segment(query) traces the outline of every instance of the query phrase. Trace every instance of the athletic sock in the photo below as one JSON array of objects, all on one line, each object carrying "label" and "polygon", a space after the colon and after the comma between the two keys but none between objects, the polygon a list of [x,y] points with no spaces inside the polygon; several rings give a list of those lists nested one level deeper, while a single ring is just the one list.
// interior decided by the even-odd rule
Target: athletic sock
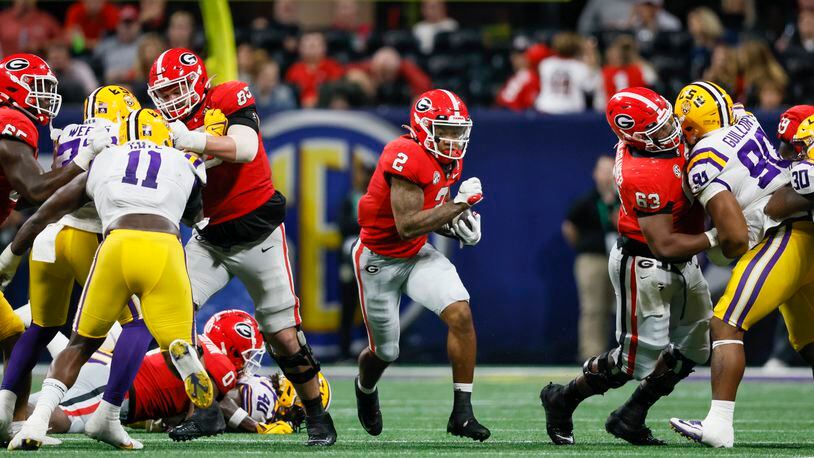
[{"label": "athletic sock", "polygon": [[141,320],[129,323],[123,327],[120,337],[117,341],[113,353],[109,378],[102,399],[115,406],[120,406],[123,402],[125,396],[133,382],[141,365],[142,361],[154,338]]},{"label": "athletic sock", "polygon": [[361,385],[361,382],[359,378],[357,378],[356,383],[356,384],[358,388],[363,394],[367,394],[368,395],[373,394],[376,390],[376,385],[375,385],[371,388],[367,388]]},{"label": "athletic sock", "polygon": [[28,423],[34,421],[39,422],[47,427],[49,423],[51,415],[58,406],[68,389],[65,384],[58,380],[53,378],[48,378],[43,381],[39,399],[34,410],[29,419]]},{"label": "athletic sock", "polygon": [[723,423],[732,427],[733,422],[735,405],[735,401],[712,400],[710,409],[707,416],[704,420],[704,423],[710,422]]},{"label": "athletic sock", "polygon": [[3,378],[2,389],[7,389],[16,393],[22,389],[22,384],[30,374],[37,361],[42,350],[58,331],[58,327],[41,327],[33,323],[20,337],[15,346],[15,352],[13,350],[8,362],[8,366]]},{"label": "athletic sock", "polygon": [[309,400],[303,400],[303,405],[305,409],[307,416],[318,416],[324,413],[324,408],[322,402],[321,396],[317,396],[316,398]]},{"label": "athletic sock", "polygon": [[464,419],[468,419],[474,417],[474,415],[471,403],[471,384],[464,384],[469,386],[470,391],[454,390],[453,407],[452,415],[456,417],[463,417]]}]

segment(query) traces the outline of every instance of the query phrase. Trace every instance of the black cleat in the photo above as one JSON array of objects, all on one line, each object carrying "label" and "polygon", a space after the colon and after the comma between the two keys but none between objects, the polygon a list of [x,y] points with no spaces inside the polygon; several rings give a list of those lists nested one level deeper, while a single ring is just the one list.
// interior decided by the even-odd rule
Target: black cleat
[{"label": "black cleat", "polygon": [[213,403],[213,405],[205,409],[195,409],[190,417],[180,423],[169,431],[168,435],[174,441],[187,441],[194,440],[201,437],[216,436],[226,431],[226,423],[224,418],[217,403]]},{"label": "black cleat", "polygon": [[482,442],[486,440],[490,437],[491,433],[487,428],[482,425],[473,417],[465,419],[460,417],[456,418],[454,412],[449,419],[447,427],[447,432],[455,436],[465,437]]},{"label": "black cleat", "polygon": [[328,412],[324,412],[319,415],[307,416],[305,420],[308,434],[307,446],[332,446],[336,441],[337,437],[337,433],[334,426],[332,418]]},{"label": "black cleat", "polygon": [[377,388],[372,394],[365,394],[359,388],[359,381],[357,376],[354,383],[356,398],[358,419],[366,432],[373,436],[377,436],[382,432],[383,426],[382,416],[380,408]]},{"label": "black cleat", "polygon": [[563,393],[562,393],[566,386],[550,383],[540,391],[540,397],[546,416],[546,431],[552,442],[556,445],[573,445],[575,442],[573,434],[573,424],[572,417],[574,408],[569,406],[564,402]]},{"label": "black cleat", "polygon": [[625,416],[623,406],[611,413],[605,424],[606,431],[617,438],[622,439],[634,445],[660,446],[666,444],[666,442],[656,438],[652,434],[652,432],[643,422],[633,421]]}]

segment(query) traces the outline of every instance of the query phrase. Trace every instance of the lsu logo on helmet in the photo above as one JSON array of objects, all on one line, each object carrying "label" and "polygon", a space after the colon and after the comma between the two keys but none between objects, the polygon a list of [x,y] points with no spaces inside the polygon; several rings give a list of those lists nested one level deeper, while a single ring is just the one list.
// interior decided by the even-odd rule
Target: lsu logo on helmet
[{"label": "lsu logo on helmet", "polygon": [[680,91],[675,104],[675,115],[679,118],[684,136],[690,146],[692,146],[709,133],[720,128],[729,127],[735,123],[732,100],[725,90],[714,83],[706,81],[696,81],[686,86]]},{"label": "lsu logo on helmet", "polygon": [[119,138],[126,142],[141,140],[145,140],[150,141],[158,145],[173,147],[172,136],[169,126],[162,116],[157,111],[150,109],[141,109],[132,112],[126,117],[125,121],[120,127]]},{"label": "lsu logo on helmet", "polygon": [[[133,112],[141,109],[141,105],[133,94],[127,89],[118,85],[109,85],[100,87],[95,90],[85,99],[83,114],[84,121],[94,118],[103,118],[117,125],[124,124],[129,114]],[[124,136],[119,138],[124,141]]]}]

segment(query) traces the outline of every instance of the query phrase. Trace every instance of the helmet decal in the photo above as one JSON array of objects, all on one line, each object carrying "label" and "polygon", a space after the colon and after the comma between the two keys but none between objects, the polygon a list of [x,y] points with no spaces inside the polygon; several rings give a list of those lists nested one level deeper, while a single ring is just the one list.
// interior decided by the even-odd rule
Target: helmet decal
[{"label": "helmet decal", "polygon": [[621,128],[626,130],[632,128],[635,124],[634,119],[630,116],[626,114],[620,114],[614,117],[614,122],[617,127]]},{"label": "helmet decal", "polygon": [[428,97],[423,97],[417,101],[415,107],[416,111],[420,113],[422,113],[428,111],[433,108],[432,107],[432,102]]},{"label": "helmet decal", "polygon": [[241,336],[247,339],[254,339],[254,333],[252,327],[248,323],[242,322],[238,322],[240,323],[235,324],[234,328],[237,333]]},{"label": "helmet decal", "polygon": [[29,67],[30,63],[26,59],[22,58],[15,58],[10,60],[5,64],[5,68],[12,71],[17,71],[22,70]]},{"label": "helmet decal", "polygon": [[179,60],[182,64],[192,66],[190,65],[195,65],[198,61],[197,57],[194,54],[190,53],[183,53],[179,58]]}]

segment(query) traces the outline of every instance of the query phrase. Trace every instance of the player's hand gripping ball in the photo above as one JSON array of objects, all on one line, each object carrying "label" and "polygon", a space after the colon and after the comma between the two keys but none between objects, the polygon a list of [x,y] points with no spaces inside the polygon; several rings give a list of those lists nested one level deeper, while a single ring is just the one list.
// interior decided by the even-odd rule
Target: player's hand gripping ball
[{"label": "player's hand gripping ball", "polygon": [[204,124],[206,133],[213,136],[225,136],[228,122],[226,117],[220,109],[208,109],[205,114]]},{"label": "player's hand gripping ball", "polygon": [[467,210],[454,218],[452,224],[455,232],[460,240],[461,245],[474,246],[481,240],[481,218],[480,214],[471,210]]}]

